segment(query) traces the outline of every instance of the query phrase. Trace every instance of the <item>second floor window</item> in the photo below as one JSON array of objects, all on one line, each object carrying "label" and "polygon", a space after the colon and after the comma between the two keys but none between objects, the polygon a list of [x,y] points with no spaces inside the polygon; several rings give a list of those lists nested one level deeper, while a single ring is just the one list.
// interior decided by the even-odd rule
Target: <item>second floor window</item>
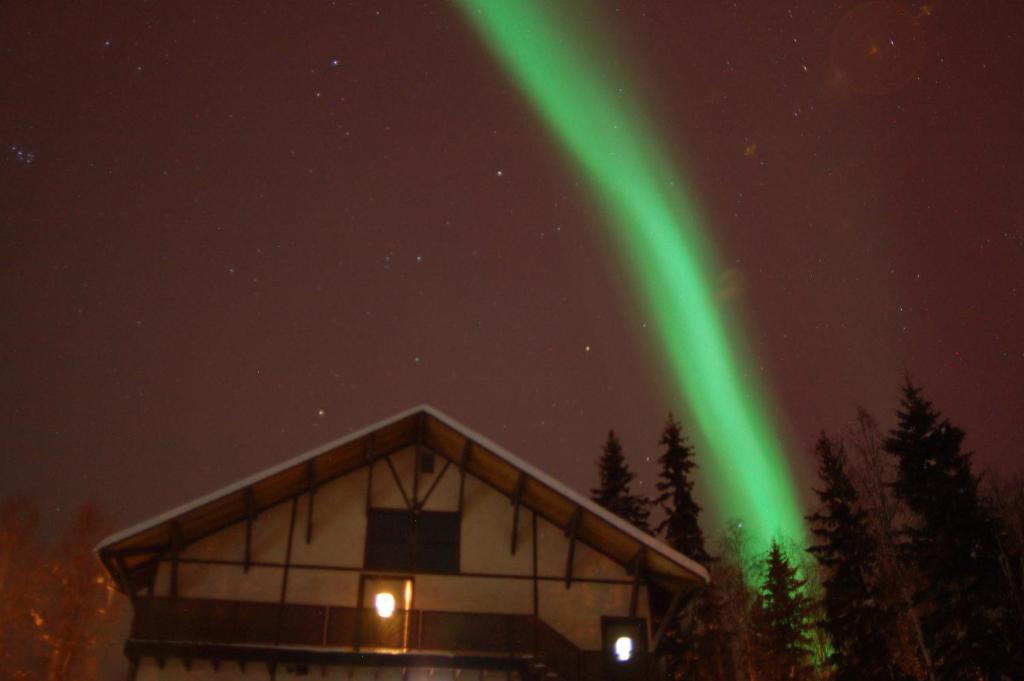
[{"label": "second floor window", "polygon": [[372,570],[410,572],[457,573],[459,569],[459,543],[460,525],[458,513],[446,512],[423,512],[415,513],[405,510],[381,509],[370,509],[368,513],[365,558],[365,568]]}]

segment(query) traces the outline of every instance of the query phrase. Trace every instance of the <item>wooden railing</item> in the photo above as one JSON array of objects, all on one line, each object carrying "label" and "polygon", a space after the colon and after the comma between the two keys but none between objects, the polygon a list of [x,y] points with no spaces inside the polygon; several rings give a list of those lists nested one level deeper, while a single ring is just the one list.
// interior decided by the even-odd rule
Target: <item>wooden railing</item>
[{"label": "wooden railing", "polygon": [[[426,611],[422,610],[396,611],[390,618],[382,619],[375,612],[348,607],[180,598],[149,597],[136,600],[131,636],[134,641],[345,648],[360,651],[406,652],[442,652],[446,654],[499,656],[528,661],[540,677],[551,671],[565,681],[609,680],[620,675],[608,672],[604,657],[599,651],[582,651],[563,635],[541,620],[529,615]],[[651,675],[653,656],[639,655],[634,670],[624,678],[639,679],[656,678]]]}]

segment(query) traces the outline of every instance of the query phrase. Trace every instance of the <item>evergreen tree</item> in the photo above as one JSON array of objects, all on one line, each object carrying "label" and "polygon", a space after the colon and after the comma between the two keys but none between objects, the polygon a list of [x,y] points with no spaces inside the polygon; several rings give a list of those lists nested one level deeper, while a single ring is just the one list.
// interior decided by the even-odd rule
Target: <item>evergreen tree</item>
[{"label": "evergreen tree", "polygon": [[971,455],[960,450],[965,433],[945,420],[907,379],[896,426],[884,443],[885,450],[897,459],[897,475],[893,490],[913,515],[914,521],[906,530],[905,555],[922,576],[916,599],[922,610],[922,628],[934,655],[933,664],[939,678],[952,680],[986,678],[1024,678],[1019,627],[1011,625],[1011,613],[1000,587],[999,545],[1001,532],[992,510],[978,492],[978,481],[971,469]]},{"label": "evergreen tree", "polygon": [[886,634],[890,614],[882,609],[873,581],[877,573],[877,547],[870,534],[865,511],[859,505],[858,494],[847,473],[847,460],[842,445],[835,446],[823,433],[817,443],[816,452],[823,489],[816,491],[821,503],[820,510],[808,518],[818,542],[809,549],[825,572],[824,589],[824,627],[831,641],[832,648],[829,661],[835,670],[834,681],[855,681],[866,678],[880,680],[900,678],[890,653]]},{"label": "evergreen tree", "polygon": [[752,657],[759,681],[797,681],[813,679],[813,669],[810,662],[810,637],[808,629],[811,625],[810,602],[804,591],[804,581],[798,578],[796,569],[774,539],[764,562],[764,579],[756,595],[751,617],[752,627]]},{"label": "evergreen tree", "polygon": [[635,476],[630,470],[625,460],[620,442],[613,431],[609,431],[607,440],[598,463],[599,473],[599,487],[591,490],[591,499],[645,532],[649,531],[649,503],[643,496],[631,494],[630,486]]},{"label": "evergreen tree", "polygon": [[710,562],[710,557],[705,548],[704,536],[699,524],[700,506],[693,500],[691,473],[696,467],[693,450],[682,435],[680,425],[670,413],[659,442],[665,449],[658,460],[661,468],[656,488],[660,494],[654,501],[665,511],[666,516],[656,529],[658,533],[664,532],[665,539],[669,546],[702,563]]},{"label": "evergreen tree", "polygon": [[[697,598],[685,623],[678,621],[670,623],[664,634],[663,646],[671,678],[684,678],[698,681],[724,679],[731,669],[730,642],[723,622],[722,603],[724,596],[719,586],[712,582]],[[654,501],[665,513],[665,517],[655,531],[663,534],[667,545],[704,564],[711,562],[699,522],[700,507],[693,499],[691,473],[697,466],[693,459],[695,453],[682,436],[680,425],[670,413],[659,441],[665,449],[658,459],[661,468],[656,486],[659,495]],[[667,595],[655,590],[654,605],[655,614],[660,615],[667,605]]]}]

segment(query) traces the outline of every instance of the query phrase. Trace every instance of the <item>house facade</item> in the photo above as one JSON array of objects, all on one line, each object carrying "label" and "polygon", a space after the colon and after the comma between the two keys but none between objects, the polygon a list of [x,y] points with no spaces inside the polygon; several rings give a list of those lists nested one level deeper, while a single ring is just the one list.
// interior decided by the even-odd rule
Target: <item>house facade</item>
[{"label": "house facade", "polygon": [[656,587],[675,611],[706,584],[705,569],[601,508],[525,462],[430,407],[420,406],[105,539],[96,550],[121,591],[132,600],[133,621],[125,649],[137,681],[177,680],[290,679],[312,675],[341,679],[485,679],[639,680],[658,677],[657,649],[663,633],[650,616],[650,591]]}]

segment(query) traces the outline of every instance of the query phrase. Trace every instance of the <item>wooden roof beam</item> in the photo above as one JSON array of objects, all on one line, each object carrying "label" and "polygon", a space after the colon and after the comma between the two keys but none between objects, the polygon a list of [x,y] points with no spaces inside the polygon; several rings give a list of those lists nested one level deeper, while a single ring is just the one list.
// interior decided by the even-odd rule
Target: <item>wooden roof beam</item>
[{"label": "wooden roof beam", "polygon": [[307,545],[311,543],[313,535],[314,507],[315,496],[318,485],[315,466],[315,459],[311,459],[307,461],[306,471],[307,483],[307,488],[309,495],[307,510],[306,535],[305,540]]},{"label": "wooden roof beam", "polygon": [[169,529],[171,541],[171,564],[170,587],[170,597],[175,599],[178,595],[178,588],[179,556],[181,551],[185,544],[184,536],[178,519],[172,519],[169,524]]},{"label": "wooden roof beam", "polygon": [[513,556],[516,552],[517,546],[519,519],[522,493],[527,477],[525,473],[521,472],[517,480],[511,495],[511,502],[514,508],[513,512],[510,552]]},{"label": "wooden roof beam", "polygon": [[244,572],[248,572],[250,568],[252,560],[252,529],[253,523],[258,513],[253,486],[246,487],[243,493],[245,508],[246,529],[245,534],[244,559]]},{"label": "wooden roof beam", "polygon": [[572,582],[574,559],[577,536],[582,514],[582,508],[577,507],[565,530],[566,535],[569,539],[565,575],[565,581],[566,589],[570,587]]},{"label": "wooden roof beam", "polygon": [[634,576],[631,591],[629,613],[629,617],[636,617],[640,585],[644,580],[644,559],[646,552],[646,547],[641,547],[630,561],[627,571]]}]

